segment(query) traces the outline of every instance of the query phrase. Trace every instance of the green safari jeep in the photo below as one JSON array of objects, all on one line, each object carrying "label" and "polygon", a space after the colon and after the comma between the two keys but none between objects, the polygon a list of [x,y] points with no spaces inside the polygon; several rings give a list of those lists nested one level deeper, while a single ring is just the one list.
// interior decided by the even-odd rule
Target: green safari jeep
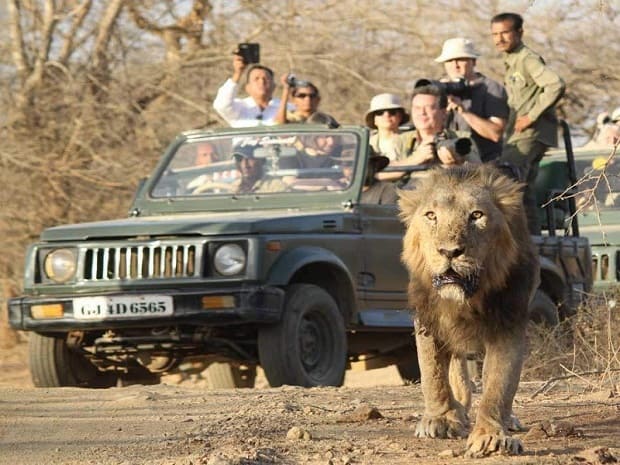
[{"label": "green safari jeep", "polygon": [[[152,175],[141,184],[126,219],[47,228],[27,252],[23,295],[9,302],[9,321],[13,328],[30,332],[30,368],[35,386],[108,387],[124,382],[158,382],[162,374],[212,370],[212,387],[253,387],[258,365],[272,387],[285,384],[302,386],[341,385],[349,363],[362,360],[373,367],[395,364],[404,380],[416,381],[419,374],[406,295],[408,275],[400,260],[403,229],[395,204],[365,204],[361,199],[369,152],[369,130],[358,126],[281,125],[272,127],[194,131],[181,133],[168,148]],[[547,261],[534,312],[556,312],[576,288],[588,289],[590,277],[567,272],[562,267],[562,253],[591,261],[583,242],[569,250],[565,241],[546,238],[540,243],[541,258]],[[198,152],[209,150],[208,161]]]},{"label": "green safari jeep", "polygon": [[[575,176],[573,182],[577,183],[574,189],[576,214],[579,224],[580,235],[588,238],[592,251],[592,265],[593,285],[596,290],[611,290],[620,284],[620,166],[615,147],[603,147],[601,148],[578,148],[574,150]],[[554,180],[558,191],[568,188],[570,184],[557,175],[562,172],[556,168],[563,161],[563,152],[554,152],[544,159],[540,166],[544,176]],[[567,199],[554,203],[566,206]]]}]

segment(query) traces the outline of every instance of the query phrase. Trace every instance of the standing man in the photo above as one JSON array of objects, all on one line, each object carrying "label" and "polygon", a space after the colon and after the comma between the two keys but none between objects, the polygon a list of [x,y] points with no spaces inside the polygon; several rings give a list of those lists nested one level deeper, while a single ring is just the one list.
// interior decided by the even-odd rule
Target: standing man
[{"label": "standing man", "polygon": [[248,65],[240,54],[233,54],[233,75],[218,90],[216,97],[213,103],[213,107],[222,118],[232,127],[246,127],[276,124],[275,120],[280,102],[272,97],[275,86],[273,71],[269,68],[259,64],[252,65],[247,72],[245,88],[248,98],[237,98],[239,82]]},{"label": "standing man", "polygon": [[459,37],[446,40],[443,45],[441,54],[434,61],[443,63],[446,73],[450,80],[455,81],[462,80],[466,85],[462,94],[458,95],[448,95],[448,115],[447,128],[461,132],[469,132],[478,149],[482,161],[487,162],[498,158],[502,150],[503,134],[509,114],[506,91],[502,85],[475,70],[476,62],[479,55],[473,43],[469,39]]},{"label": "standing man", "polygon": [[540,234],[540,223],[534,188],[534,182],[537,176],[539,163],[548,147],[557,145],[557,137],[558,125],[554,107],[564,93],[565,85],[562,79],[553,71],[546,66],[543,59],[522,43],[523,27],[523,18],[515,13],[501,13],[491,19],[491,30],[494,43],[497,49],[503,53],[506,68],[505,81],[510,112],[506,133],[506,141],[500,161],[511,163],[519,169],[521,180],[527,183],[524,193],[524,203],[531,234]]}]

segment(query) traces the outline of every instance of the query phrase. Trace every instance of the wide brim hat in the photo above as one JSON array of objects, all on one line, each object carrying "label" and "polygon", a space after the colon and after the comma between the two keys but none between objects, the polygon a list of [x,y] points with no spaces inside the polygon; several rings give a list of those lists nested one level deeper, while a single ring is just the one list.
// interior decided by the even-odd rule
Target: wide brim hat
[{"label": "wide brim hat", "polygon": [[407,123],[410,118],[410,116],[403,106],[400,99],[396,94],[384,93],[375,96],[371,99],[370,106],[364,117],[365,122],[367,126],[373,129],[377,129],[374,120],[374,112],[381,110],[398,109],[402,110],[403,116],[400,125]]},{"label": "wide brim hat", "polygon": [[445,41],[443,45],[441,54],[434,60],[441,63],[460,58],[468,58],[477,59],[480,55],[476,50],[472,41],[468,39],[458,37],[460,38],[452,38]]}]

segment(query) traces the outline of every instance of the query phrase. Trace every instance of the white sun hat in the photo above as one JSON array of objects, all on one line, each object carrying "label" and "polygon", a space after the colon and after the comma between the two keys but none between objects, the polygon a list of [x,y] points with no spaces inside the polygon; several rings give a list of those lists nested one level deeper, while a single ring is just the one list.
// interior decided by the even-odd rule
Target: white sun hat
[{"label": "white sun hat", "polygon": [[409,121],[410,116],[405,109],[401,102],[401,100],[397,95],[389,93],[377,94],[371,99],[370,106],[364,117],[367,126],[373,129],[377,129],[374,120],[374,112],[381,110],[400,109],[403,115],[400,124],[403,124]]},{"label": "white sun hat", "polygon": [[477,59],[480,55],[476,50],[472,41],[468,39],[458,37],[460,38],[453,38],[449,39],[444,42],[441,54],[434,60],[441,63],[460,58],[470,58]]}]

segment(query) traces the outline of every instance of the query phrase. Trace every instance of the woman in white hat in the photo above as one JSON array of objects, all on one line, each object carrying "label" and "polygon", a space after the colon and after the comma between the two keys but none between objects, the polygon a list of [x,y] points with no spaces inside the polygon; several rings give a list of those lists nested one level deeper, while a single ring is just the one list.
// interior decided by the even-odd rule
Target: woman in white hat
[{"label": "woman in white hat", "polygon": [[402,159],[406,156],[403,141],[400,135],[401,131],[400,126],[408,122],[410,117],[403,106],[400,99],[397,95],[388,93],[383,93],[375,96],[371,99],[370,106],[365,115],[365,121],[367,126],[375,130],[370,139],[370,143],[374,150],[392,160]]}]

